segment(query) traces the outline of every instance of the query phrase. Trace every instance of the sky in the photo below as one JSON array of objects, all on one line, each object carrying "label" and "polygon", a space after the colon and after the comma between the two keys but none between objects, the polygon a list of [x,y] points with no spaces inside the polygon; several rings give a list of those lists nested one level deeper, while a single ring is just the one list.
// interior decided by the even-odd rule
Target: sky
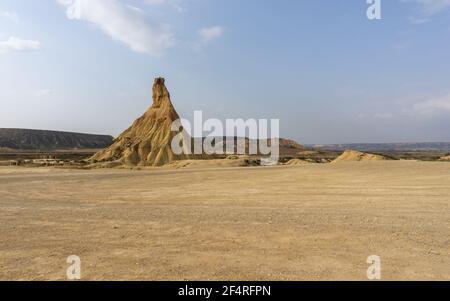
[{"label": "sky", "polygon": [[192,120],[195,110],[203,111],[204,118],[255,118],[280,119],[280,135],[307,144],[405,142],[450,142],[450,0],[381,0],[381,20],[368,20],[366,0],[39,0],[1,0],[0,5],[0,127],[42,129],[118,135],[151,106],[151,87],[154,77],[164,76],[177,112],[184,118]]}]

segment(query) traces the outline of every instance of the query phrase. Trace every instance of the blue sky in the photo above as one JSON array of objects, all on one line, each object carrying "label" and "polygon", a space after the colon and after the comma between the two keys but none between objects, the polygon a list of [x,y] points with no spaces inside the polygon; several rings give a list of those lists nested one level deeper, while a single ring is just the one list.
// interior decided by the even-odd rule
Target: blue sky
[{"label": "blue sky", "polygon": [[450,141],[450,0],[382,0],[382,20],[367,20],[367,0],[140,0],[1,0],[0,8],[0,127],[36,128],[109,134],[116,135],[126,128],[150,106],[152,78],[163,75],[172,94],[172,100],[181,116],[190,119],[194,110],[203,110],[205,118],[280,118],[281,136],[295,139],[302,143],[403,142],[422,141]]}]

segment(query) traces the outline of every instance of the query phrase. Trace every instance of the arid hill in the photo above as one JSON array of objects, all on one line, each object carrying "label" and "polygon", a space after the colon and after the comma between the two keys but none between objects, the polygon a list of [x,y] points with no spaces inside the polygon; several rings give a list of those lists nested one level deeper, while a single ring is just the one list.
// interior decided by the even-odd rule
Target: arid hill
[{"label": "arid hill", "polygon": [[[281,157],[290,156],[294,156],[301,152],[305,150],[303,146],[293,140],[283,138],[279,138],[279,153]],[[245,154],[249,155],[250,146],[252,142],[253,143],[258,146],[260,142],[259,140],[239,137],[231,137],[231,141],[235,141],[234,142],[233,154],[237,154],[239,144],[245,146]],[[216,137],[216,144],[220,146],[220,148],[224,150],[225,154],[227,149],[227,137]],[[271,145],[271,141],[269,140],[266,142],[263,140],[261,141],[268,145]],[[258,154],[260,154],[259,151],[259,147],[258,148]]]},{"label": "arid hill", "polygon": [[352,150],[346,150],[345,152],[333,161],[333,163],[336,163],[346,161],[375,161],[392,160],[392,158],[386,156],[375,154],[366,153]]},{"label": "arid hill", "polygon": [[97,135],[66,132],[41,130],[23,129],[10,129],[4,128],[0,130],[0,149],[13,150],[47,150],[70,149],[97,149],[107,147],[113,143],[113,137],[105,135]]},{"label": "arid hill", "polygon": [[125,131],[116,139],[113,145],[89,158],[93,162],[114,162],[130,166],[161,166],[176,160],[181,160],[190,159],[185,155],[176,155],[172,152],[171,145],[173,137],[179,133],[171,131],[171,127],[173,122],[180,118],[172,104],[169,92],[165,85],[165,80],[162,78],[156,78],[153,87],[153,104],[143,116],[139,118]]},{"label": "arid hill", "polygon": [[305,165],[310,164],[312,163],[305,160],[297,159],[292,159],[290,160],[283,165],[292,166]]}]

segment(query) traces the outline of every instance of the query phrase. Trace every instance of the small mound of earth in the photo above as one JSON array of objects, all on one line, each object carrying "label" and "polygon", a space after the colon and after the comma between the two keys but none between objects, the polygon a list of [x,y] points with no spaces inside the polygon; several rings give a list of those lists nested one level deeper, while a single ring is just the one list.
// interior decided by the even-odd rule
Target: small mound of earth
[{"label": "small mound of earth", "polygon": [[301,156],[310,156],[315,155],[319,153],[318,151],[304,150],[306,151],[302,151],[298,152],[298,155]]},{"label": "small mound of earth", "polygon": [[297,159],[293,159],[291,160],[284,164],[284,165],[291,166],[297,166],[302,165],[311,164],[311,162],[305,160]]},{"label": "small mound of earth", "polygon": [[350,161],[380,161],[391,160],[393,159],[386,156],[375,154],[366,153],[352,150],[346,150],[345,152],[333,161],[331,162],[334,163]]},{"label": "small mound of earth", "polygon": [[225,158],[228,160],[236,160],[249,159],[249,156],[243,155],[229,155],[229,156]]},{"label": "small mound of earth", "polygon": [[247,157],[248,156],[230,156],[225,159],[198,160],[186,160],[174,161],[170,163],[163,166],[163,168],[173,169],[192,168],[212,168],[235,167],[245,167],[260,166],[260,160]]}]

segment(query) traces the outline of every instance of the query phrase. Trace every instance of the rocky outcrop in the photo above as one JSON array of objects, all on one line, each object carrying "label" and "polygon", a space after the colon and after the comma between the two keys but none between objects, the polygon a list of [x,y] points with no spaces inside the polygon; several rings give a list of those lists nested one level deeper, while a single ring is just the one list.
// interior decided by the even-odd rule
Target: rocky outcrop
[{"label": "rocky outcrop", "polygon": [[124,165],[137,166],[161,166],[176,160],[183,160],[190,158],[186,155],[175,155],[172,151],[171,147],[172,139],[179,133],[171,131],[172,123],[180,118],[173,106],[171,101],[169,92],[165,85],[165,80],[162,78],[156,78],[153,85],[153,104],[143,116],[139,118],[125,131],[116,139],[112,146],[96,154],[90,158],[90,162],[116,162]]}]

